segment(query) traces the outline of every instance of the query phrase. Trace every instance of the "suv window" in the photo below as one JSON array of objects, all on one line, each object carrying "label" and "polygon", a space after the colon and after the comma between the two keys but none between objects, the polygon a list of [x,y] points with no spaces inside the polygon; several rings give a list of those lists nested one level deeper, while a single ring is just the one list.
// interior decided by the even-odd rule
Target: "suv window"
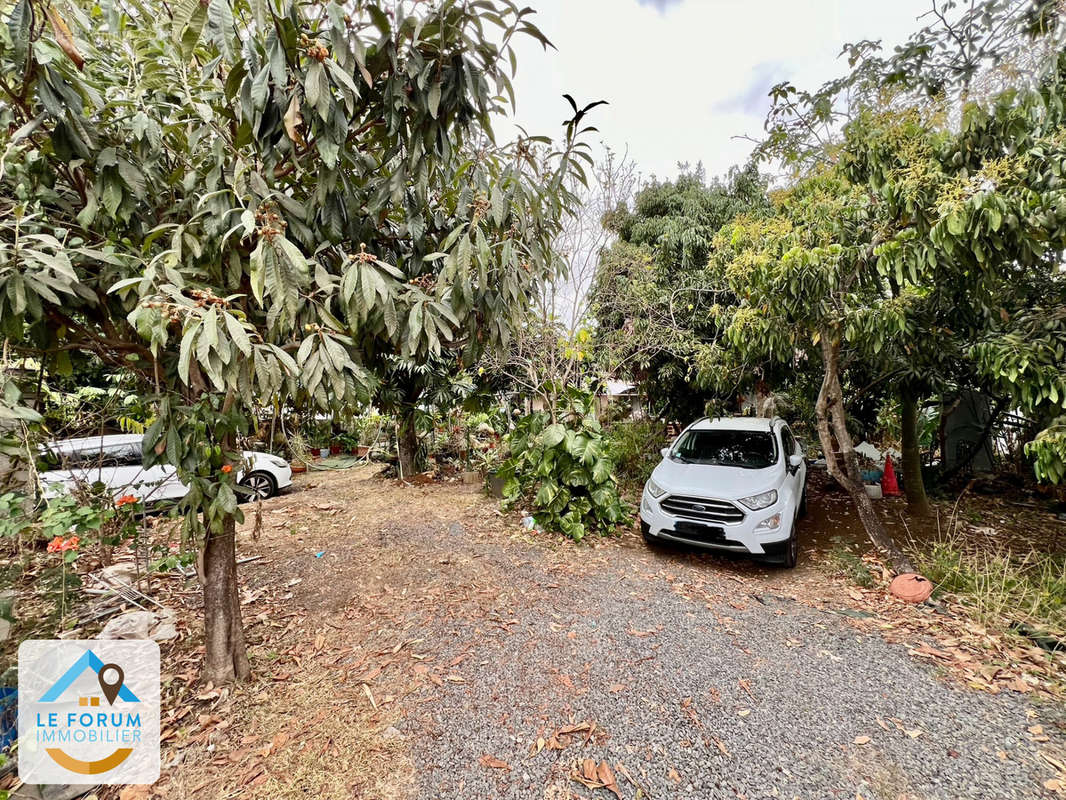
[{"label": "suv window", "polygon": [[103,452],[95,451],[95,455],[99,458],[102,466],[142,466],[142,454],[140,446],[135,444],[106,448]]},{"label": "suv window", "polygon": [[773,465],[777,460],[775,438],[768,432],[737,430],[689,430],[684,433],[675,445],[671,453],[671,458],[686,463],[735,467],[751,469],[762,469]]},{"label": "suv window", "polygon": [[796,453],[796,445],[795,440],[789,429],[783,426],[781,431],[783,451],[787,457]]},{"label": "suv window", "polygon": [[142,466],[142,452],[139,444],[125,444],[100,447],[99,445],[83,449],[64,452],[58,449],[44,448],[40,456],[40,464],[43,471],[69,469],[89,469],[101,467]]}]

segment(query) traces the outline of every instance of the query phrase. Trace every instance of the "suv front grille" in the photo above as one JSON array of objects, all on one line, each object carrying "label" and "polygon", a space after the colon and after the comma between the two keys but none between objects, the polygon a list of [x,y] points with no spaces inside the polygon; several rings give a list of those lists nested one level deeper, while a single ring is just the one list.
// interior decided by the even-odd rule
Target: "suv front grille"
[{"label": "suv front grille", "polygon": [[746,515],[737,506],[728,501],[677,495],[669,495],[660,502],[661,508],[669,514],[679,517],[706,522],[729,523],[737,523],[742,521]]}]

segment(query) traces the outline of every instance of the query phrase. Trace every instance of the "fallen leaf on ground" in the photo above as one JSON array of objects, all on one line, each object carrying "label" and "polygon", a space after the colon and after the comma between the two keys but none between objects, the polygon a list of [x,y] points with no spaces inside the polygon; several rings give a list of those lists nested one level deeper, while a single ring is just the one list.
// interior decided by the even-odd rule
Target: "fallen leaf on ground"
[{"label": "fallen leaf on ground", "polygon": [[609,765],[606,761],[601,761],[597,767],[597,776],[603,787],[615,794],[621,800],[621,794],[614,773]]},{"label": "fallen leaf on ground", "polygon": [[853,740],[855,745],[866,745],[871,741],[871,737],[863,735],[864,736],[858,736]]},{"label": "fallen leaf on ground", "polygon": [[489,754],[483,754],[478,761],[480,765],[487,768],[510,770],[511,768],[509,764]]}]

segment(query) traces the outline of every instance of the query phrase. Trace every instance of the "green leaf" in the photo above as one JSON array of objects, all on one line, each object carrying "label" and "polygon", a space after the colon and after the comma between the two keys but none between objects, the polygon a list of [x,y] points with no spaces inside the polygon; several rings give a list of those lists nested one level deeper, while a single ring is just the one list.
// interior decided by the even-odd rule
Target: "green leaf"
[{"label": "green leaf", "polygon": [[440,81],[435,81],[432,85],[428,94],[428,107],[431,115],[435,120],[438,115],[439,104],[441,97],[441,85]]},{"label": "green leaf", "polygon": [[548,426],[537,439],[541,447],[548,448],[553,448],[565,439],[566,434],[566,430],[563,425],[556,423]]}]

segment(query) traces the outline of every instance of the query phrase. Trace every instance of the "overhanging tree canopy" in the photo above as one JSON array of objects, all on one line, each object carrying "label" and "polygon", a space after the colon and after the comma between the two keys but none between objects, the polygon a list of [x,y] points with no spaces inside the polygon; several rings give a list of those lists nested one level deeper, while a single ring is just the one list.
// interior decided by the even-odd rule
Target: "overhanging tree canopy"
[{"label": "overhanging tree canopy", "polygon": [[[514,68],[513,37],[544,39],[523,10],[509,2],[345,5],[294,0],[182,0],[166,7],[138,2],[18,0],[5,5],[7,24],[0,36],[0,153],[0,314],[8,341],[62,366],[64,353],[77,347],[139,376],[156,401],[156,418],[145,439],[146,458],[173,463],[192,488],[183,505],[188,536],[203,539],[209,680],[219,681],[247,675],[234,568],[234,524],[240,513],[226,463],[236,458],[234,437],[247,427],[258,404],[278,394],[301,394],[322,407],[369,395],[394,363],[453,357],[470,364],[480,349],[505,340],[511,322],[555,267],[550,243],[569,195],[560,189],[585,156],[577,123],[570,124],[561,150],[534,136],[500,147],[491,138],[490,117],[503,109]],[[19,398],[4,392],[11,414]]]}]

